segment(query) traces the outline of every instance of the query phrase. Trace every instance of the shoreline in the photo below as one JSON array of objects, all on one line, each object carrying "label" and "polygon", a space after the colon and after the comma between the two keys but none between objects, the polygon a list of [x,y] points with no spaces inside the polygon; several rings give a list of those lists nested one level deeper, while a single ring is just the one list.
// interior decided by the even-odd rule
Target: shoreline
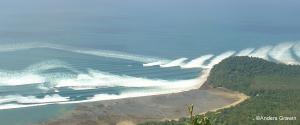
[{"label": "shoreline", "polygon": [[230,104],[226,105],[222,107],[207,111],[208,112],[203,112],[199,114],[205,114],[209,112],[217,112],[218,110],[225,109],[229,108],[234,107],[250,98],[250,96],[248,96],[245,94],[240,92],[229,90],[225,88],[218,88],[221,89],[225,89],[226,91],[230,91],[236,94],[237,97],[238,95],[239,100],[236,101]]},{"label": "shoreline", "polygon": [[215,112],[220,109],[230,108],[239,104],[249,98],[249,97],[242,93],[232,91],[227,89],[221,88],[210,88],[202,87],[204,88],[177,93],[165,94],[140,97],[127,98],[123,99],[110,100],[80,104],[72,111],[63,116],[57,119],[43,123],[41,125],[74,125],[72,124],[81,125],[109,125],[113,124],[118,125],[134,125],[140,123],[152,121],[177,120],[183,117],[187,117],[186,110],[186,104],[195,104],[195,112],[202,114],[209,112]]}]

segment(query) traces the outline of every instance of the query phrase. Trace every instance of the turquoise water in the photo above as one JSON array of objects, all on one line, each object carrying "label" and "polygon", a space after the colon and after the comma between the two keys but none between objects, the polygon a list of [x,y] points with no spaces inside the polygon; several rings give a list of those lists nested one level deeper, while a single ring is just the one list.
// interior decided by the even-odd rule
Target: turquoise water
[{"label": "turquoise water", "polygon": [[299,8],[300,2],[293,0],[282,1],[278,0],[254,0],[250,1],[230,0],[191,0],[187,1],[177,0],[91,0],[87,1],[75,0],[28,0],[24,1],[10,0],[0,0],[0,124],[9,125],[28,124],[37,123],[54,118],[62,113],[70,110],[73,104],[95,101],[172,92],[177,92],[194,88],[205,80],[208,71],[217,63],[230,56],[250,56],[262,58],[272,61],[291,64],[299,64],[300,58],[300,23]]},{"label": "turquoise water", "polygon": [[41,123],[46,121],[50,119],[50,118],[53,119],[60,117],[60,116],[65,114],[72,110],[74,106],[72,105],[63,105],[65,106],[57,105],[49,105],[45,106],[41,106],[24,108],[17,109],[3,110],[2,110],[0,114],[1,121],[1,125],[32,125],[37,123]]}]

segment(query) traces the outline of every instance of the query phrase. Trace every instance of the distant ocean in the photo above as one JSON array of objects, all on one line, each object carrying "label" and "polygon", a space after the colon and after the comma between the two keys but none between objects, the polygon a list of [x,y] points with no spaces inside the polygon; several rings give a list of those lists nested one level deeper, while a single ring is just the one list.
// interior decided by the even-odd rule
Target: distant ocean
[{"label": "distant ocean", "polygon": [[283,2],[277,0],[255,1],[221,0],[193,0],[189,1],[173,0],[94,0],[87,1],[73,0],[48,0],[44,1],[32,0],[23,1],[9,0],[0,0],[0,125],[23,125],[41,122],[55,117],[71,109],[73,105],[79,103],[142,96],[185,91],[197,88],[204,82],[211,68],[222,60],[231,56],[246,56],[257,57],[280,63],[291,64],[300,64],[300,19],[298,15],[300,2],[290,0]]}]

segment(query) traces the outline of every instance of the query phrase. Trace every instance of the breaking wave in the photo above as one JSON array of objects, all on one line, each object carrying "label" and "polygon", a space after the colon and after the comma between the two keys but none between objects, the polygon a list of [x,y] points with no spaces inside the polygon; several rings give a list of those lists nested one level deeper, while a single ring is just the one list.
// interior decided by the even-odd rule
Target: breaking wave
[{"label": "breaking wave", "polygon": [[[76,70],[67,63],[59,60],[48,60],[50,61],[45,61],[31,65],[22,70],[16,71],[12,71],[0,70],[0,91],[4,93],[8,91],[8,95],[0,95],[0,109],[6,109],[21,108],[33,106],[38,106],[52,104],[62,104],[77,103],[97,101],[111,99],[117,99],[122,98],[144,96],[156,94],[161,94],[179,92],[197,88],[199,88],[204,81],[204,77],[194,78],[196,79],[180,80],[175,80],[153,79],[123,75],[119,75],[92,69],[88,69],[84,72]],[[134,88],[138,88],[133,91],[121,91],[115,94],[111,94],[107,93],[103,94],[91,93],[93,96],[80,99],[76,99],[77,97],[73,97],[72,93],[78,93],[80,97],[80,92],[86,90],[96,90],[100,88],[114,88],[112,87]],[[73,71],[71,75],[63,72],[58,74],[50,72],[45,73],[45,71],[58,68],[67,69]],[[28,85],[34,85],[30,92],[25,92],[25,94],[18,90],[18,86],[24,87]],[[9,93],[11,90],[5,90],[5,87],[16,88],[17,94],[15,92]],[[202,76],[207,76],[208,72],[203,71]],[[63,93],[70,93],[72,95],[65,94]]]},{"label": "breaking wave", "polygon": [[[51,104],[62,102],[66,102],[69,101],[68,97],[63,97],[57,94],[53,94],[55,95],[46,95],[46,96],[42,98],[38,98],[34,96],[29,96],[13,95],[2,97],[0,97],[0,109],[10,109],[26,107],[37,106]],[[10,102],[16,102],[12,104],[6,104]]]},{"label": "breaking wave", "polygon": [[293,51],[299,58],[300,56],[300,42],[296,43],[293,47]]},{"label": "breaking wave", "polygon": [[292,55],[292,51],[291,53],[292,48],[294,45],[294,43],[281,43],[283,44],[279,44],[273,48],[272,49],[269,53],[269,56],[276,60],[277,61],[281,63],[292,64],[298,64],[298,63],[294,57]]},{"label": "breaking wave", "polygon": [[237,56],[247,56],[251,54],[255,49],[253,48],[247,48],[243,50],[242,50],[235,55]]},{"label": "breaking wave", "polygon": [[[47,89],[54,89],[58,90],[62,88],[68,88],[75,92],[78,90],[88,90],[100,88],[105,87],[115,87],[150,88],[143,90],[143,88],[140,92],[134,91],[122,92],[118,94],[97,94],[91,97],[85,99],[79,100],[74,100],[67,96],[59,96],[60,92],[56,91],[57,94],[51,95],[47,95],[41,98],[34,96],[24,96],[18,95],[0,96],[0,109],[5,109],[20,108],[24,107],[45,105],[52,104],[64,104],[77,103],[97,101],[103,100],[124,98],[131,97],[145,96],[157,94],[162,94],[180,92],[184,91],[198,88],[204,83],[205,79],[208,75],[207,71],[203,72],[203,76],[195,79],[183,80],[171,80],[153,79],[141,78],[123,75],[121,76],[103,72],[95,70],[91,70],[86,74],[79,74],[75,77],[67,77],[69,78],[62,77],[58,79],[54,79],[43,77],[43,80],[39,84],[43,85],[44,82],[50,82],[54,85]],[[27,83],[34,82],[32,78],[33,81],[26,81],[21,84],[13,84],[16,85],[26,85]],[[80,93],[80,91],[77,92]]]},{"label": "breaking wave", "polygon": [[[158,66],[162,68],[179,67],[183,69],[194,68],[200,68],[201,73],[198,78],[183,80],[152,79],[143,77],[137,77],[126,75],[119,75],[92,69],[88,69],[84,72],[77,70],[67,63],[60,60],[49,60],[34,64],[20,71],[14,71],[0,70],[0,90],[7,87],[14,87],[31,85],[35,85],[36,89],[33,93],[0,95],[0,109],[8,109],[53,104],[63,104],[89,102],[95,101],[116,99],[143,96],[180,92],[198,88],[205,82],[212,67],[228,57],[235,56],[246,56],[262,58],[270,61],[274,61],[279,63],[294,64],[299,64],[300,52],[300,42],[286,42],[275,45],[270,45],[257,48],[248,48],[238,51],[227,51],[217,55],[211,54],[207,54],[194,59],[182,58],[173,60],[144,56],[112,51],[100,50],[84,49],[52,44],[44,44],[36,43],[24,44],[4,45],[0,46],[0,52],[7,52],[38,48],[47,48],[66,51],[76,53],[105,57],[122,59],[135,61],[143,63],[144,67]],[[72,97],[64,92],[74,94],[82,91],[95,90],[102,88],[114,88],[112,87],[134,88],[138,88],[132,91],[121,91],[117,93],[93,93],[85,98],[80,99]],[[68,71],[72,71],[72,73],[60,73],[44,72],[53,69],[68,69]]]},{"label": "breaking wave", "polygon": [[161,64],[160,67],[168,67],[181,66],[184,62],[185,60],[186,62],[187,58],[181,58],[177,59],[168,63],[165,64]]},{"label": "breaking wave", "polygon": [[79,72],[70,67],[67,63],[57,60],[48,60],[50,61],[46,61],[34,64],[21,71],[12,71],[0,70],[0,86],[15,86],[19,85],[36,84],[43,83],[47,82],[47,78],[43,75],[41,75],[41,72],[52,69],[59,68],[65,68],[75,72]]},{"label": "breaking wave", "polygon": [[212,58],[214,56],[211,54],[207,55],[205,55],[198,58],[194,59],[186,64],[185,64],[180,67],[185,68],[195,68],[204,67],[204,65],[202,64],[206,63],[204,62]]},{"label": "breaking wave", "polygon": [[40,48],[47,48],[52,49],[65,51],[82,54],[92,55],[102,57],[116,58],[121,59],[134,61],[146,63],[160,61],[167,62],[171,61],[170,60],[154,57],[138,55],[136,54],[131,54],[123,52],[114,51],[106,50],[98,50],[94,49],[80,48],[63,45],[46,43],[14,43],[16,44],[12,44],[2,45],[0,47],[0,52],[9,52],[13,51],[24,50]]},{"label": "breaking wave", "polygon": [[236,52],[234,51],[228,51],[226,52],[225,52],[213,58],[208,65],[205,66],[205,68],[211,68],[216,64],[217,64],[223,60],[231,56]]},{"label": "breaking wave", "polygon": [[[300,42],[283,42],[285,43],[280,43],[276,45],[269,45],[257,48],[248,48],[241,50],[238,52],[232,51],[228,51],[215,56],[213,56],[213,54],[204,55],[192,60],[187,62],[188,58],[182,58],[171,61],[167,63],[159,62],[152,62],[144,64],[144,66],[154,66],[158,65],[162,67],[180,67],[184,69],[189,68],[200,68],[204,69],[211,68],[216,64],[227,58],[231,56],[243,56],[256,57],[264,59],[269,61],[273,61],[278,63],[291,64],[300,64],[299,60],[296,59],[300,57]],[[208,61],[209,63],[207,64],[204,63]],[[298,56],[296,57],[292,56],[294,55]]]}]

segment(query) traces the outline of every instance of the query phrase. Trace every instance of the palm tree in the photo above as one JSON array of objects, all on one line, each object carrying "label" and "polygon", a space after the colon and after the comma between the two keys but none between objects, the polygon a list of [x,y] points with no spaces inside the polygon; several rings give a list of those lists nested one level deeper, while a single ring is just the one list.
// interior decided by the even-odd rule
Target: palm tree
[{"label": "palm tree", "polygon": [[186,125],[212,125],[209,120],[205,115],[203,116],[199,115],[195,115],[193,114],[194,106],[195,105],[191,104],[187,106],[187,111],[190,117],[190,120],[188,124]]}]

